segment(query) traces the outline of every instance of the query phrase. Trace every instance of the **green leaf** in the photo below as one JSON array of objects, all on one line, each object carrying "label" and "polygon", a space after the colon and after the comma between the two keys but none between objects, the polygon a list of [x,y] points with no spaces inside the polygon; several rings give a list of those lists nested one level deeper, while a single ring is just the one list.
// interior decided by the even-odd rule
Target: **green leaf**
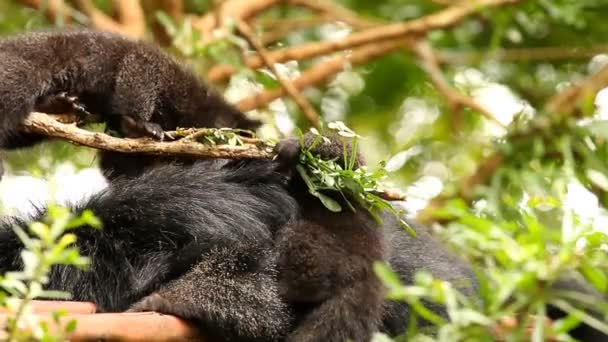
[{"label": "green leaf", "polygon": [[374,262],[373,267],[375,273],[382,282],[387,288],[391,290],[395,290],[399,289],[403,286],[399,277],[396,272],[390,269],[388,265],[382,262]]},{"label": "green leaf", "polygon": [[329,210],[333,212],[341,212],[342,208],[338,202],[331,198],[319,192],[314,192],[313,195],[319,198],[325,207]]},{"label": "green leaf", "polygon": [[585,278],[599,291],[603,293],[608,289],[608,280],[606,274],[601,270],[596,268],[585,260],[582,261],[581,267],[581,271]]},{"label": "green leaf", "polygon": [[65,328],[65,332],[67,333],[71,333],[75,331],[77,327],[77,321],[75,320],[71,320],[66,324]]}]

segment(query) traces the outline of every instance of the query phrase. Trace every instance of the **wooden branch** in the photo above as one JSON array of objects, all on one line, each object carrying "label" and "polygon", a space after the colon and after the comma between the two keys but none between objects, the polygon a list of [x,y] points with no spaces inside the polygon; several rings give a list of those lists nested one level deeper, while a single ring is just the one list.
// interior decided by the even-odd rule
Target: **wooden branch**
[{"label": "wooden branch", "polygon": [[608,66],[604,66],[601,70],[590,76],[578,84],[567,88],[549,99],[545,105],[545,110],[551,113],[566,115],[572,114],[578,107],[580,100],[587,99],[594,97],[598,91],[605,87],[608,87]]},{"label": "wooden branch", "polygon": [[85,13],[90,18],[92,26],[97,29],[116,33],[133,38],[143,38],[145,31],[145,21],[142,7],[138,1],[132,0],[119,1],[115,0],[114,2],[117,7],[120,22],[115,20],[95,7],[94,3],[90,0],[77,0],[76,3],[79,9]]},{"label": "wooden branch", "polygon": [[102,150],[126,153],[137,153],[164,156],[175,156],[197,158],[257,159],[268,159],[273,157],[272,149],[268,146],[260,146],[256,144],[246,144],[238,146],[222,145],[210,146],[199,143],[179,140],[170,142],[158,142],[147,138],[133,139],[112,137],[104,133],[93,132],[82,129],[73,124],[63,124],[42,113],[31,113],[24,123],[22,128],[25,132],[34,133],[70,141],[77,144]]},{"label": "wooden branch", "polygon": [[227,0],[222,2],[218,11],[212,11],[202,16],[196,18],[191,21],[192,27],[200,31],[204,39],[209,39],[213,30],[224,26],[226,20],[230,19],[235,20],[241,20],[245,21],[258,14],[282,2],[284,0]]},{"label": "wooden branch", "polygon": [[[377,44],[381,41],[392,39],[402,39],[408,36],[417,36],[422,35],[431,30],[449,27],[454,25],[470,15],[486,7],[493,7],[520,2],[520,0],[469,0],[418,19],[403,23],[388,24],[356,32],[341,40],[335,40],[319,42],[313,42],[294,47],[269,52],[268,57],[278,63],[294,60],[304,60],[338,51],[344,50],[367,44]],[[237,70],[231,65],[222,64],[214,67],[209,70],[207,77],[210,81],[218,82],[224,80]],[[253,56],[246,59],[245,64],[250,68],[255,69],[264,65],[263,61],[260,56]]]},{"label": "wooden branch", "polygon": [[[405,41],[391,41],[381,42],[375,45],[364,46],[356,49],[350,54],[346,54],[335,57],[314,66],[303,72],[297,79],[293,80],[293,84],[296,89],[300,90],[317,85],[322,84],[335,75],[351,65],[355,65],[365,63],[374,58],[378,58],[407,45],[410,42]],[[266,90],[243,99],[236,104],[237,108],[243,111],[249,111],[263,106],[285,95],[285,91],[282,87],[278,89]]]},{"label": "wooden branch", "polygon": [[320,123],[320,118],[316,111],[308,100],[307,100],[299,93],[297,88],[293,85],[291,81],[282,75],[277,68],[274,61],[268,57],[266,49],[262,45],[253,35],[253,33],[247,24],[241,20],[237,20],[236,24],[239,31],[256,51],[263,60],[266,65],[273,73],[285,91],[301,109],[304,115],[313,126],[319,127]]},{"label": "wooden branch", "polygon": [[[67,339],[74,342],[95,341],[111,341],[134,342],[141,341],[158,342],[181,341],[206,341],[190,322],[174,316],[150,312],[143,312],[139,313],[125,313],[69,314],[61,317],[57,322],[52,314],[46,313],[40,313],[26,314],[22,321],[23,325],[22,329],[27,332],[34,332],[43,322],[51,334],[64,333],[66,325],[74,319],[77,323],[75,331],[66,334]],[[0,340],[7,341],[7,335],[1,333],[5,332],[8,315],[0,313]]]},{"label": "wooden branch", "polygon": [[[74,14],[74,9],[66,4],[63,0],[49,0],[45,1],[46,7],[45,14],[49,20],[56,20],[57,18],[64,17],[67,22],[72,21]],[[26,6],[37,9],[41,8],[43,3],[41,2],[44,0],[20,0],[20,2]]]},{"label": "wooden branch", "polygon": [[[204,129],[196,129],[186,130],[186,133],[195,132],[181,140],[169,142],[160,142],[145,138],[133,139],[112,137],[104,133],[92,132],[79,128],[74,124],[65,124],[58,121],[52,116],[41,113],[31,113],[21,126],[21,130],[28,133],[33,133],[69,141],[76,144],[102,150],[126,153],[134,153],[163,156],[171,156],[195,158],[247,159],[273,159],[275,154],[271,146],[261,141],[236,146],[226,145],[209,146],[187,138],[197,134],[196,132]],[[399,201],[404,199],[404,195],[397,190],[385,190],[374,193],[387,201]],[[71,117],[68,115],[59,117],[65,119]],[[246,137],[243,141],[249,141]]]},{"label": "wooden branch", "polygon": [[113,0],[114,6],[117,10],[118,14],[118,19],[123,32],[123,34],[136,38],[143,38],[146,31],[146,22],[142,5],[140,0]]},{"label": "wooden branch", "polygon": [[335,20],[341,21],[355,28],[361,29],[364,28],[369,28],[381,24],[381,22],[367,19],[364,18],[349,9],[338,4],[332,1],[324,0],[286,0],[287,3],[293,5],[307,8],[320,13],[324,16],[333,18]]},{"label": "wooden branch", "polygon": [[305,29],[327,23],[332,22],[332,18],[322,15],[319,16],[272,20],[256,21],[256,26],[261,27],[264,32],[261,38],[262,44],[266,46],[275,42],[296,31]]},{"label": "wooden branch", "polygon": [[[446,99],[452,110],[453,114],[458,115],[463,106],[468,107],[478,112],[489,120],[502,127],[505,127],[493,114],[470,97],[462,94],[455,90],[448,82],[443,75],[432,47],[426,41],[420,41],[419,43],[415,44],[413,50],[419,57],[422,67],[428,74],[431,80],[434,84],[436,88]],[[455,123],[458,128],[460,123]]]},{"label": "wooden branch", "polygon": [[544,47],[504,49],[491,52],[467,52],[441,51],[437,52],[437,58],[439,63],[444,64],[473,64],[488,60],[495,60],[508,62],[533,61],[537,60],[542,61],[591,58],[596,55],[604,53],[608,53],[608,45],[603,45],[592,47]]}]

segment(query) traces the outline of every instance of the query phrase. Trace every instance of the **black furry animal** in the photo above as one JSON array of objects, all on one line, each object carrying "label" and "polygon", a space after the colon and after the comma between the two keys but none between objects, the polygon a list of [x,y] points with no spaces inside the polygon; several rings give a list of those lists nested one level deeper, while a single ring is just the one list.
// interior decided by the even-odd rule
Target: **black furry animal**
[{"label": "black furry animal", "polygon": [[[414,272],[424,269],[438,277],[463,284],[465,293],[475,296],[475,280],[470,267],[455,257],[420,228],[416,239],[408,235],[386,214],[384,226],[379,228],[361,207],[357,212],[330,213],[309,193],[292,169],[300,149],[293,139],[278,145],[279,161],[197,162],[182,165],[170,164],[175,160],[165,159],[155,166],[156,158],[105,153],[102,157],[102,166],[113,179],[108,189],[74,208],[76,212],[87,208],[93,210],[105,224],[101,233],[88,228],[77,231],[79,248],[93,260],[89,273],[60,266],[52,270],[50,287],[70,291],[75,299],[95,301],[102,311],[153,310],[193,320],[208,335],[217,340],[252,341],[343,341],[347,339],[367,342],[373,332],[380,330],[395,334],[403,331],[408,317],[408,305],[383,301],[383,288],[372,272],[372,262],[379,260],[388,261],[406,283],[411,282]],[[151,45],[108,34],[86,32],[40,33],[0,41],[0,141],[4,147],[21,147],[43,139],[18,133],[17,126],[31,110],[61,111],[72,108],[101,115],[110,128],[129,136],[149,135],[160,138],[163,131],[183,127],[252,127],[256,124],[233,108],[189,72]],[[18,257],[21,246],[7,226],[0,233],[0,272],[21,267]],[[330,144],[318,146],[314,151],[329,159],[341,159],[342,145],[333,139]],[[446,315],[444,308],[434,307],[439,314]]]},{"label": "black furry animal", "polygon": [[[80,112],[89,111],[101,115],[111,129],[118,130],[127,136],[148,135],[159,137],[163,130],[171,130],[180,127],[203,127],[234,126],[247,129],[255,124],[229,105],[195,77],[155,47],[109,34],[83,31],[63,33],[39,33],[12,38],[0,43],[0,94],[1,109],[5,114],[0,121],[0,140],[8,147],[18,147],[37,140],[16,133],[14,126],[32,110],[61,111],[77,105]],[[381,320],[383,296],[381,285],[372,273],[372,262],[383,259],[384,245],[381,232],[363,209],[357,214],[331,214],[297,185],[286,187],[301,205],[296,216],[277,233],[275,250],[279,259],[281,297],[298,309],[298,319],[304,322],[292,334],[291,340],[341,340],[349,338],[363,341],[369,338]],[[177,307],[175,297],[186,297],[182,289],[198,270],[189,270],[188,274],[168,284],[137,304],[133,309],[142,310],[153,309],[168,312],[165,302]],[[102,155],[102,167],[115,173],[107,175],[126,175],[133,177],[152,167],[153,157],[107,154]],[[292,141],[283,145],[282,157],[291,163],[297,160],[299,146]],[[330,145],[330,151],[324,145],[318,150],[331,159],[342,155],[341,143]],[[315,327],[320,318],[328,310],[335,313],[333,321],[326,320],[326,328]],[[224,167],[252,171],[249,162],[233,162]],[[369,311],[350,319],[347,313],[357,307],[364,307]],[[150,232],[147,237],[151,241],[158,240],[157,232]],[[359,305],[355,298],[365,299],[369,305]],[[327,263],[324,257],[338,256],[332,263]],[[145,179],[133,178],[135,187]],[[232,213],[234,209],[227,205],[224,209],[226,213]],[[140,191],[139,196],[152,196],[148,192]],[[197,164],[201,171],[209,164]],[[199,253],[197,248],[189,247],[193,254]],[[175,185],[168,183],[158,186],[162,188]],[[300,278],[292,279],[290,275],[298,273]],[[184,214],[189,213],[189,206],[184,206]],[[180,309],[175,314],[187,317]],[[273,162],[267,162],[267,168],[272,169]],[[302,310],[317,306],[321,309]],[[344,295],[337,292],[343,288]],[[158,208],[163,205],[159,199]]]}]

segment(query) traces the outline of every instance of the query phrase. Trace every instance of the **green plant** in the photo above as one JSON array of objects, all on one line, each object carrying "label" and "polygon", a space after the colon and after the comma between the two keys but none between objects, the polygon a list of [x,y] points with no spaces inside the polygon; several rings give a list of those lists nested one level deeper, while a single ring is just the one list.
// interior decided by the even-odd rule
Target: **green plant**
[{"label": "green plant", "polygon": [[316,145],[327,139],[314,128],[310,130],[317,138],[307,147],[302,132],[298,131],[301,148],[299,164],[296,168],[308,187],[310,193],[321,201],[328,210],[339,213],[343,207],[335,200],[322,192],[328,191],[338,193],[347,205],[350,210],[355,211],[355,207],[350,201],[354,201],[369,212],[377,222],[382,222],[378,212],[385,210],[395,215],[404,228],[411,234],[415,236],[415,232],[402,217],[403,211],[396,208],[388,201],[377,195],[382,186],[380,181],[386,177],[386,171],[382,162],[379,167],[371,171],[365,166],[357,167],[358,141],[361,137],[340,121],[329,123],[327,127],[337,133],[342,139],[344,160],[340,163],[336,160],[325,160],[312,153]]},{"label": "green plant", "polygon": [[[84,225],[91,227],[100,227],[100,221],[89,211],[85,211],[78,216],[74,216],[68,209],[51,203],[43,220],[28,224],[27,231],[17,225],[12,227],[24,246],[21,256],[23,264],[23,271],[8,272],[0,277],[0,305],[7,308],[12,314],[8,316],[6,327],[6,340],[10,342],[35,339],[43,341],[50,341],[63,340],[63,334],[73,331],[77,322],[69,321],[62,332],[51,332],[47,323],[43,322],[32,330],[22,329],[21,323],[29,309],[31,301],[36,298],[54,298],[67,299],[71,295],[67,293],[50,290],[43,288],[48,282],[48,274],[54,265],[68,265],[81,268],[88,266],[88,258],[80,256],[79,252],[73,245],[77,237],[69,231]],[[56,312],[52,316],[55,323],[59,323],[61,318],[65,313]]]}]

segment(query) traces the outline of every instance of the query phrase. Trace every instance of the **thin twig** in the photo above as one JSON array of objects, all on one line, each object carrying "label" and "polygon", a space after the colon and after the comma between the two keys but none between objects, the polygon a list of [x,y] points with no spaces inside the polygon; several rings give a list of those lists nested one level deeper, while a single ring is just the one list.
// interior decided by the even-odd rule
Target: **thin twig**
[{"label": "thin twig", "polygon": [[325,16],[333,18],[335,20],[341,21],[357,29],[368,28],[378,26],[382,22],[366,19],[349,9],[338,4],[332,1],[322,0],[286,0],[287,3],[292,5],[304,7],[319,12]]},{"label": "thin twig", "polygon": [[[452,87],[444,77],[438,63],[432,48],[426,41],[420,41],[419,43],[415,44],[413,50],[418,56],[422,66],[439,92],[445,97],[452,110],[452,111],[456,116],[464,106],[468,107],[478,112],[493,122],[503,127],[505,126],[489,111],[478,103],[473,99],[460,93]],[[459,127],[458,123],[455,124]]]},{"label": "thin twig", "polygon": [[268,55],[266,50],[258,40],[253,35],[253,33],[248,25],[243,20],[237,20],[236,25],[239,31],[257,52],[267,66],[267,67],[271,69],[273,73],[283,88],[302,110],[306,117],[312,125],[318,127],[320,123],[320,117],[312,106],[298,91],[291,81],[282,75],[276,67],[275,63]]},{"label": "thin twig", "polygon": [[[64,0],[49,0],[44,2],[46,6],[45,13],[48,19],[52,20],[56,20],[59,18],[64,18],[68,22],[73,19],[75,10],[64,2]],[[26,6],[31,7],[37,9],[41,8],[43,4],[42,0],[20,0],[20,2]]]},{"label": "thin twig", "polygon": [[545,110],[551,113],[566,115],[572,114],[578,107],[581,100],[586,99],[590,99],[594,97],[598,91],[605,87],[608,87],[608,66],[604,66],[601,70],[595,73],[576,85],[567,88],[549,99],[545,105]]},{"label": "thin twig", "polygon": [[[354,49],[351,54],[343,54],[320,63],[304,71],[297,79],[293,80],[293,84],[296,89],[300,90],[326,82],[329,78],[351,66],[367,62],[374,58],[378,58],[407,45],[409,42],[405,41],[393,41],[381,42],[373,46],[369,45]],[[285,95],[285,90],[281,88],[263,91],[248,97],[238,102],[236,105],[241,111],[248,111],[265,105],[278,98]]]},{"label": "thin twig", "polygon": [[198,30],[205,37],[209,37],[214,29],[223,27],[225,23],[225,20],[246,20],[282,2],[282,0],[227,0],[222,2],[218,11],[212,11],[191,21],[192,27]]},{"label": "thin twig", "polygon": [[580,59],[589,58],[602,53],[608,53],[608,45],[602,45],[593,47],[543,47],[503,49],[490,52],[484,52],[474,51],[470,52],[440,51],[437,52],[437,59],[440,64],[463,64],[468,65],[490,60],[495,60],[507,62],[530,61],[538,60],[543,61],[573,59]]},{"label": "thin twig", "polygon": [[[313,42],[297,46],[269,52],[268,57],[277,63],[281,63],[291,60],[304,60],[338,51],[344,50],[367,44],[376,44],[384,40],[397,39],[401,40],[407,36],[417,36],[422,35],[431,30],[449,27],[454,25],[470,15],[488,7],[492,7],[515,3],[521,0],[470,0],[458,4],[429,15],[408,22],[383,25],[356,32],[340,40],[334,40],[319,42]],[[231,65],[222,64],[211,68],[207,75],[210,81],[223,81],[237,70]],[[253,56],[246,59],[245,64],[250,68],[255,69],[265,65],[260,56]]]},{"label": "thin twig", "polygon": [[118,14],[118,19],[122,28],[123,33],[135,38],[140,38],[144,37],[146,30],[146,22],[143,8],[140,1],[134,0],[114,0],[113,2]]}]

